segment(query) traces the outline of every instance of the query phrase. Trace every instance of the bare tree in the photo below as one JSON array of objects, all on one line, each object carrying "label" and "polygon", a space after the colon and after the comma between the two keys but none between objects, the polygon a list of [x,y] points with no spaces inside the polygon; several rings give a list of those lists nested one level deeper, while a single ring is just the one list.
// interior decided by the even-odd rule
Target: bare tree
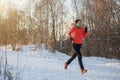
[{"label": "bare tree", "polygon": [[[119,23],[119,15],[118,17],[119,11],[118,13],[119,8],[115,8],[118,6],[117,1],[111,0],[113,1],[109,0],[95,0],[89,1],[87,0],[85,4],[86,6],[86,12],[84,14],[85,21],[87,21],[87,25],[89,26],[89,37],[87,41],[86,42],[86,47],[85,47],[87,50],[86,54],[90,55],[105,56],[103,57],[114,58],[118,58],[118,59],[120,58],[119,51],[120,51],[118,47],[119,47],[118,42],[119,44],[119,37],[118,39],[119,33],[119,31],[116,31],[120,28],[118,27]],[[91,42],[92,40],[92,44]],[[90,45],[87,45],[88,44]]]},{"label": "bare tree", "polygon": [[81,14],[83,3],[82,5],[82,0],[71,0],[72,5],[71,5],[73,9],[73,13],[74,12],[73,14],[76,15],[73,17],[77,18],[81,18]]}]

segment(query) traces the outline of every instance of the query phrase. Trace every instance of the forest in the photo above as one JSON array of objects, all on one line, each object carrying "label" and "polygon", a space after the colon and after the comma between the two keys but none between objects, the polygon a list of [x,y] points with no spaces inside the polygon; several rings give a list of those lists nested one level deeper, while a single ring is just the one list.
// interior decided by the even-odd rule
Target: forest
[{"label": "forest", "polygon": [[[38,0],[38,2],[35,2],[35,0],[29,0],[25,6],[21,9],[19,9],[14,5],[9,5],[9,2],[5,5],[1,5],[0,8],[0,44],[1,46],[6,45],[12,45],[12,50],[14,50],[19,51],[23,45],[34,44],[36,45],[36,47],[40,46],[41,44],[45,44],[46,48],[52,51],[59,50],[57,51],[63,52],[68,55],[71,55],[73,51],[71,42],[70,41],[67,36],[68,32],[70,29],[74,24],[75,19],[82,19],[83,25],[88,28],[88,38],[86,39],[85,40],[81,50],[83,55],[86,56],[94,56],[110,58],[120,59],[120,0],[70,0],[72,4],[68,4],[66,1],[68,0]],[[70,7],[66,6],[69,5]],[[10,6],[6,7],[8,5]]]}]

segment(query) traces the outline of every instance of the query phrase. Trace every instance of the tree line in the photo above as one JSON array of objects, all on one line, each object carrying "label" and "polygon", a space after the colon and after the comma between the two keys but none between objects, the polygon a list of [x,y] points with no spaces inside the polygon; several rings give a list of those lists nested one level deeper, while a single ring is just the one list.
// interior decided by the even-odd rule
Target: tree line
[{"label": "tree line", "polygon": [[[120,1],[114,0],[94,0],[91,2],[88,0],[86,2],[86,13],[85,11],[87,18],[85,18],[86,24],[87,22],[89,29],[89,33],[90,31],[88,39],[85,44],[87,45],[84,45],[87,49],[85,53],[88,55],[93,55],[105,57],[110,58],[115,58],[120,59],[120,36],[119,38],[120,34],[120,30],[119,32],[120,28]],[[83,16],[84,18],[84,15]]]},{"label": "tree line", "polygon": [[19,50],[18,46],[28,44],[30,43],[35,45],[38,46],[44,43],[46,46],[46,48],[52,50],[52,51],[57,50],[63,52],[64,52],[69,55],[72,51],[72,47],[71,43],[69,39],[67,39],[67,33],[69,29],[69,26],[72,26],[72,23],[68,21],[66,23],[65,18],[66,20],[67,16],[71,16],[70,20],[73,20],[73,23],[76,18],[81,18],[83,21],[84,26],[88,27],[88,37],[85,41],[83,45],[82,50],[83,55],[88,56],[100,56],[110,58],[115,58],[120,59],[120,41],[120,30],[120,1],[118,0],[71,0],[72,13],[74,13],[72,15],[68,14],[70,13],[67,8],[64,0],[40,0],[39,3],[35,3],[33,12],[32,10],[31,12],[31,6],[30,4],[35,1],[34,0],[29,3],[29,4],[25,6],[24,10],[19,10],[15,8],[11,7],[9,7],[9,11],[7,12],[7,16],[5,17],[2,16],[2,11],[0,14],[0,45],[7,45],[11,44],[14,51],[15,50]]}]

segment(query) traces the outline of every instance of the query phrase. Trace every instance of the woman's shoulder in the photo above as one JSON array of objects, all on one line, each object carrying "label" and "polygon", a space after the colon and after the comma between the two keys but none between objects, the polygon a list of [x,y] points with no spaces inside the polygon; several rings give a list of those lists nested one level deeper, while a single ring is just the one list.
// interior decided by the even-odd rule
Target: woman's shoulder
[{"label": "woman's shoulder", "polygon": [[86,29],[83,27],[81,27],[81,29]]}]

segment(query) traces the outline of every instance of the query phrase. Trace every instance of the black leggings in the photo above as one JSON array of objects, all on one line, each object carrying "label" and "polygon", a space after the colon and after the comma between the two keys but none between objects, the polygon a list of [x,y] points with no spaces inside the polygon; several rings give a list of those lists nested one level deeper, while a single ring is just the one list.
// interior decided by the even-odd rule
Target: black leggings
[{"label": "black leggings", "polygon": [[82,60],[82,56],[80,51],[82,44],[77,44],[73,43],[73,47],[75,51],[75,52],[67,62],[68,66],[76,57],[77,56],[78,56],[78,60],[80,68],[83,69],[84,69],[83,63]]}]

